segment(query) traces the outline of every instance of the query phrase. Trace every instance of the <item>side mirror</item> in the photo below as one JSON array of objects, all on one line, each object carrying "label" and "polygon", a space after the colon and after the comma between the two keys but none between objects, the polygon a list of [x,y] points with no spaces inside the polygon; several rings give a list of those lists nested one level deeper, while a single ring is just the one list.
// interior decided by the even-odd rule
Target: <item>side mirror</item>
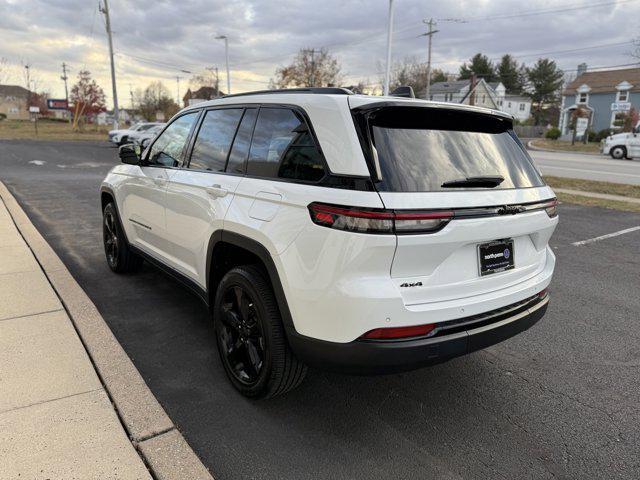
[{"label": "side mirror", "polygon": [[126,164],[135,165],[139,165],[141,160],[140,155],[140,147],[132,144],[127,144],[119,147],[119,156],[122,163]]}]

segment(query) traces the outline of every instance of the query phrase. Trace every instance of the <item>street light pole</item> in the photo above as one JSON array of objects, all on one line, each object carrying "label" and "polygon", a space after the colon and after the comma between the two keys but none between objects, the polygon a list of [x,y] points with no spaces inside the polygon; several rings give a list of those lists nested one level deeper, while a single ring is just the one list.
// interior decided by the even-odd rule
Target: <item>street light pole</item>
[{"label": "street light pole", "polygon": [[114,113],[113,125],[116,130],[118,128],[119,118],[118,100],[117,96],[116,81],[112,35],[110,19],[110,13],[108,4],[108,0],[103,0],[103,8],[101,5],[100,10],[105,16],[105,26],[107,31],[109,51],[112,82]]},{"label": "street light pole", "polygon": [[225,44],[225,56],[226,66],[227,86],[227,94],[231,94],[230,72],[229,68],[229,64],[228,41],[228,37],[225,35],[221,35],[214,38],[219,39],[220,39],[224,40]]},{"label": "street light pole", "polygon": [[383,88],[383,93],[385,96],[389,94],[390,77],[391,61],[391,49],[393,30],[393,0],[389,0],[388,30],[387,43],[387,52],[386,65],[385,80]]}]

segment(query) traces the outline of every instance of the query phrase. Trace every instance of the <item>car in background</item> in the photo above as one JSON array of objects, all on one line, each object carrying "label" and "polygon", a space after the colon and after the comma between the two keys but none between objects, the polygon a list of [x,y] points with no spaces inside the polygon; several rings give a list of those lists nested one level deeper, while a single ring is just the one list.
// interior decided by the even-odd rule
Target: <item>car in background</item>
[{"label": "car in background", "polygon": [[630,159],[640,157],[640,121],[631,132],[620,133],[608,136],[602,142],[602,154],[609,155],[615,159]]},{"label": "car in background", "polygon": [[142,148],[146,148],[149,144],[164,128],[165,124],[159,124],[147,130],[139,132],[134,132],[129,135],[128,143],[141,146]]},{"label": "car in background", "polygon": [[138,132],[143,132],[153,127],[159,125],[163,124],[159,122],[142,122],[134,125],[127,129],[122,129],[112,130],[108,132],[108,136],[109,142],[113,143],[119,146],[129,143],[129,138],[131,134]]}]

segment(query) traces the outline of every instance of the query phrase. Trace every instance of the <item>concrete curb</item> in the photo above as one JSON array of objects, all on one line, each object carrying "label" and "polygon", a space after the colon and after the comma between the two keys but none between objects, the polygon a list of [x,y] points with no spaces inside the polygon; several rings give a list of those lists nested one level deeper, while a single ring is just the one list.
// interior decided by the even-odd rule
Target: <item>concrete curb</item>
[{"label": "concrete curb", "polygon": [[554,153],[570,153],[587,155],[594,156],[601,156],[601,153],[583,152],[575,152],[560,150],[556,150],[545,148],[540,147],[533,145],[533,139],[532,141],[527,142],[526,146],[528,150],[537,151],[549,152]]},{"label": "concrete curb", "polygon": [[132,442],[156,479],[167,480],[179,479],[212,480],[212,476],[184,439],[146,384],[138,371],[111,331],[93,303],[72,276],[64,264],[31,222],[21,207],[4,184],[0,181],[0,195],[15,224],[36,258],[71,319],[99,376],[115,407],[116,411]]}]

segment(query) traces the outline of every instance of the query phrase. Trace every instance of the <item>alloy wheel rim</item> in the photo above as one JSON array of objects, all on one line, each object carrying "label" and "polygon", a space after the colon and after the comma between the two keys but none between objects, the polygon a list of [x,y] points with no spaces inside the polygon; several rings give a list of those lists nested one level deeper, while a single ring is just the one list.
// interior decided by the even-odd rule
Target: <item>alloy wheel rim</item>
[{"label": "alloy wheel rim", "polygon": [[104,217],[103,239],[104,239],[105,250],[108,262],[112,265],[115,265],[117,261],[118,251],[118,238],[116,234],[114,216],[110,213],[106,213]]},{"label": "alloy wheel rim", "polygon": [[265,343],[258,311],[249,293],[242,286],[235,285],[227,289],[223,295],[220,323],[220,344],[225,361],[236,379],[246,385],[255,384],[258,380],[264,364],[265,352]]}]

